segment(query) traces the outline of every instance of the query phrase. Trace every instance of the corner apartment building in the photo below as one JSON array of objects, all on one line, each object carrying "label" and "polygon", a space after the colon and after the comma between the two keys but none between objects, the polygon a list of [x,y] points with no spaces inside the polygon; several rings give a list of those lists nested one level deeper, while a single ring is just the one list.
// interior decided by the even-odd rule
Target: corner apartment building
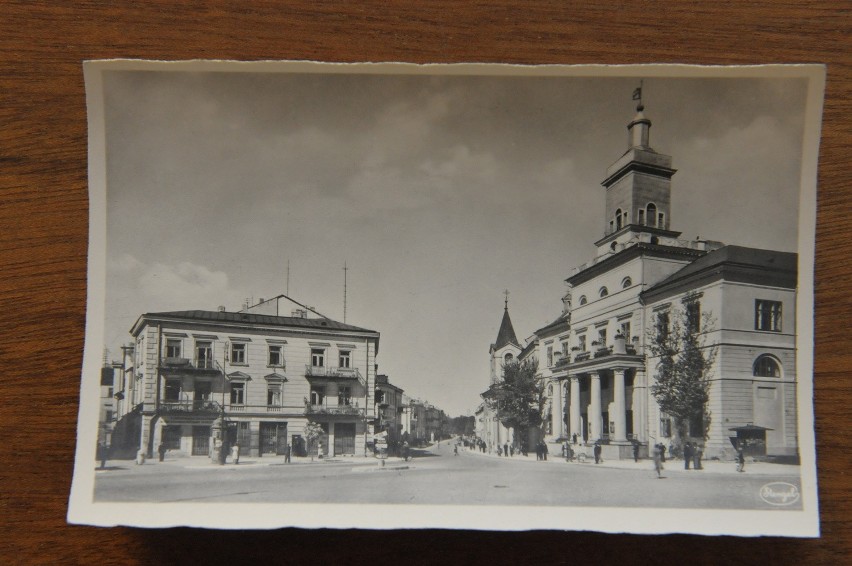
[{"label": "corner apartment building", "polygon": [[324,431],[321,440],[327,456],[364,455],[372,428],[367,419],[375,413],[376,377],[375,371],[380,333],[330,319],[283,295],[236,312],[199,310],[150,313],[141,315],[130,331],[134,341],[127,351],[132,359],[125,384],[134,383],[123,428],[138,432],[136,447],[153,456],[161,442],[167,449],[188,455],[209,455],[212,423],[223,416],[227,427],[226,442],[239,445],[242,453],[254,456],[284,453],[288,443],[296,454],[304,454],[307,448],[303,432],[308,422],[318,422]]}]

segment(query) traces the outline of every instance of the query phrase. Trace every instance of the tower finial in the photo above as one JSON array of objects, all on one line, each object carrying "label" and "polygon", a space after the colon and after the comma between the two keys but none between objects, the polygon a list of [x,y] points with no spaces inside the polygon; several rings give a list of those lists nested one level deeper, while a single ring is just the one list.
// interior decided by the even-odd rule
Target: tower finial
[{"label": "tower finial", "polygon": [[636,109],[640,112],[644,110],[644,106],[642,102],[642,95],[643,81],[641,78],[639,87],[634,90],[632,97],[633,100],[638,100],[637,108]]},{"label": "tower finial", "polygon": [[504,306],[504,310],[507,310],[508,308],[508,298],[510,293],[507,289],[502,293],[505,295]]}]

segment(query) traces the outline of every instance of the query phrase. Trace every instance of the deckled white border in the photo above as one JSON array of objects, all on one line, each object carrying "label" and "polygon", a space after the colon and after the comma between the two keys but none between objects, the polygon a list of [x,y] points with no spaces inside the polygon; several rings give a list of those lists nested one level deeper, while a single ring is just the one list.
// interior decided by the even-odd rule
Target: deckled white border
[{"label": "deckled white border", "polygon": [[[106,60],[84,62],[88,114],[89,194],[89,233],[87,319],[78,422],[78,439],[68,515],[69,523],[109,526],[120,525],[151,527],[187,526],[264,529],[284,527],[393,529],[400,528],[439,528],[505,531],[543,529],[588,530],[615,533],[689,533],[711,535],[819,537],[816,461],[813,413],[813,286],[816,209],[817,164],[825,82],[824,65],[704,66],[666,64],[632,65],[531,66],[488,64],[325,63],[304,61],[278,62]],[[797,389],[799,450],[801,457],[802,511],[756,511],[644,508],[391,505],[183,503],[97,503],[93,501],[101,352],[104,337],[106,262],[106,157],[102,73],[111,70],[166,71],[409,74],[608,77],[803,78],[808,80],[799,207],[799,274],[797,304]]]}]

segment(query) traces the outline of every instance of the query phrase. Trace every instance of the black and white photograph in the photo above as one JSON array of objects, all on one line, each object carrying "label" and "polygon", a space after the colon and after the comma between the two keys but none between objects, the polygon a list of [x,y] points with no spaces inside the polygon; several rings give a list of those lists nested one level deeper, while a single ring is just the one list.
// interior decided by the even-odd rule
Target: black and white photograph
[{"label": "black and white photograph", "polygon": [[813,285],[817,160],[825,69],[815,65],[712,67],[670,65],[576,66],[333,64],[302,62],[169,62],[87,61],[90,225],[87,321],[75,468],[68,518],[76,524],[240,528],[429,528],[819,536],[813,420]]}]

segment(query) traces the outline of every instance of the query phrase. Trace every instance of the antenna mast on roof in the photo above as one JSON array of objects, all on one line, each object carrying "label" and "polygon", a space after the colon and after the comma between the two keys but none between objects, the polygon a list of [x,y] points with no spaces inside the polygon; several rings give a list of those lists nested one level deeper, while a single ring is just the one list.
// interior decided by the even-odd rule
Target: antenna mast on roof
[{"label": "antenna mast on roof", "polygon": [[343,269],[344,273],[344,286],[343,317],[343,321],[345,324],[347,313],[347,276],[348,268],[345,260]]},{"label": "antenna mast on roof", "polygon": [[285,294],[289,297],[289,289],[290,271],[290,267],[289,258],[287,261],[286,282],[285,290]]}]

